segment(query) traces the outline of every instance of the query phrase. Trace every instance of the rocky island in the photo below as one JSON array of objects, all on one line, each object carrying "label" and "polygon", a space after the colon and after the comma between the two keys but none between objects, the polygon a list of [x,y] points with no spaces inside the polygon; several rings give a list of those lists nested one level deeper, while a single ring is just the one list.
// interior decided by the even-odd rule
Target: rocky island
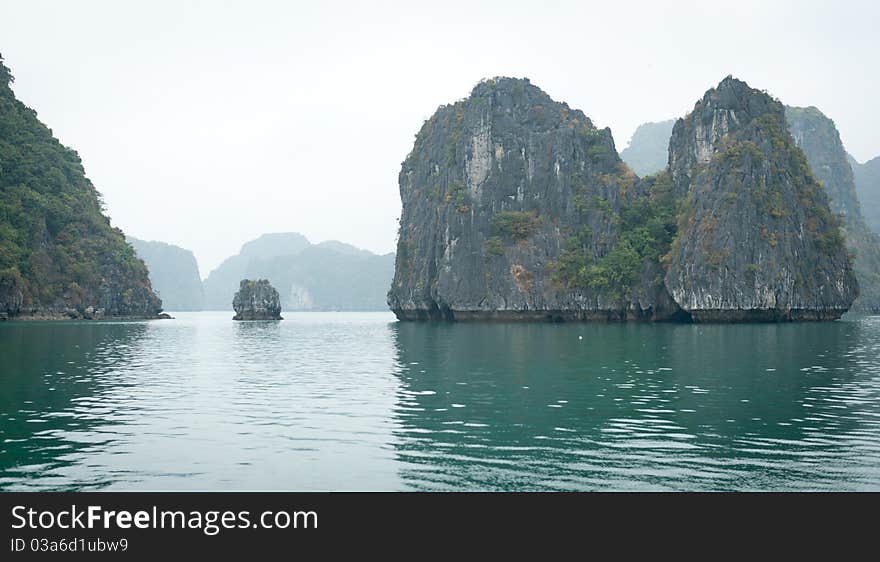
[{"label": "rocky island", "polygon": [[17,100],[11,88],[13,77],[0,56],[0,319],[37,318],[55,319],[158,318],[163,304],[151,287],[146,266],[125,239],[122,231],[113,227],[103,211],[99,194],[85,173],[81,160],[75,151],[62,145],[37,117],[36,112]]},{"label": "rocky island", "polygon": [[784,106],[769,95],[729,76],[703,96],[689,115],[675,123],[669,147],[667,169],[642,180],[620,160],[609,129],[597,129],[585,114],[553,99],[526,79],[498,78],[478,83],[468,98],[439,108],[424,124],[400,172],[401,215],[395,275],[387,302],[401,320],[554,320],[745,321],[829,320],[839,318],[855,300],[859,289],[837,216],[831,212],[827,195],[786,127]]},{"label": "rocky island", "polygon": [[281,320],[281,307],[279,293],[271,285],[268,280],[262,279],[256,281],[245,279],[240,281],[240,287],[233,300],[233,308],[236,313],[233,320]]}]

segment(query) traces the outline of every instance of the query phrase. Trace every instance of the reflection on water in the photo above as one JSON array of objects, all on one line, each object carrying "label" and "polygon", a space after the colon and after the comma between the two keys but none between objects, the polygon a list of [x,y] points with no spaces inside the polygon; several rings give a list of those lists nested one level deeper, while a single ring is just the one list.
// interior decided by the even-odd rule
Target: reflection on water
[{"label": "reflection on water", "polygon": [[[390,489],[398,485],[391,446],[391,412],[396,393],[394,354],[387,315],[300,315],[282,322],[232,322],[226,313],[179,314],[175,321],[117,324],[9,324],[0,326],[0,352],[4,358],[22,341],[30,342],[11,365],[4,359],[0,391],[4,408],[0,422],[0,486],[4,489],[172,489],[225,490],[255,489]],[[45,336],[63,331],[68,347],[60,348]],[[81,384],[55,384],[75,372]],[[55,375],[55,364],[65,365],[68,373]]]},{"label": "reflection on water", "polygon": [[408,466],[401,475],[415,489],[647,490],[690,489],[879,489],[880,483],[880,318],[825,324],[745,325],[437,325],[395,325],[403,385],[397,416],[402,420],[400,457]]},{"label": "reflection on water", "polygon": [[175,321],[112,323],[0,323],[0,489],[291,489],[491,490],[704,489],[880,489],[880,317],[824,324],[705,326],[693,325],[511,324],[473,325],[397,324],[390,314],[292,313],[282,322],[232,322],[227,313],[180,313]]}]

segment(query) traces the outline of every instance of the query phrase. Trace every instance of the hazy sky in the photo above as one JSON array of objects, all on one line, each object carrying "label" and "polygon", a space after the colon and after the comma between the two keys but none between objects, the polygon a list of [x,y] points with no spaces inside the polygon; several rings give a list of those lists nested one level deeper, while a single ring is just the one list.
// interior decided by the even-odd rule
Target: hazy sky
[{"label": "hazy sky", "polygon": [[421,124],[440,105],[464,97],[480,78],[501,75],[527,77],[555,98],[583,111],[600,126],[610,126],[621,150],[639,123],[683,116],[707,89],[730,73],[792,105],[815,105],[836,121],[846,147],[860,162],[880,154],[880,110],[877,103],[880,2],[849,2],[660,2],[444,1],[426,2],[161,2],[0,0],[0,50],[16,78],[14,90],[63,141],[81,154],[88,175],[103,194],[113,223],[131,235],[177,244],[195,251],[203,276],[250,239],[266,232],[299,231],[315,242],[335,238],[381,253],[393,251],[400,206],[396,175]]}]

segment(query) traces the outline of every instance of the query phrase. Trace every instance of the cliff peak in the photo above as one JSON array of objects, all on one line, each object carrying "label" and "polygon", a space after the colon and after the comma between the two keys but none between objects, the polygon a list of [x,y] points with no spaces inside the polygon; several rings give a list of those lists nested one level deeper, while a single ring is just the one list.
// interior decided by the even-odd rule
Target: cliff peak
[{"label": "cliff peak", "polygon": [[713,114],[718,116],[714,118],[723,128],[724,133],[730,128],[747,122],[758,116],[766,114],[778,114],[781,118],[783,111],[783,104],[764,91],[753,88],[743,81],[729,75],[715,87],[707,91],[691,112],[685,119],[697,118],[707,122],[713,120]]}]

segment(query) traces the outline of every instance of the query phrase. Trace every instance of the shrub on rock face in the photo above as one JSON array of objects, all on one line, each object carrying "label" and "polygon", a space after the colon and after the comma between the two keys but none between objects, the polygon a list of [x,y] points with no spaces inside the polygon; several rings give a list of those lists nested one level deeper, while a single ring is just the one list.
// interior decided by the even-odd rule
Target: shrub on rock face
[{"label": "shrub on rock face", "polygon": [[536,233],[540,224],[540,219],[533,213],[518,211],[503,211],[492,218],[492,231],[501,237],[516,241],[527,239]]},{"label": "shrub on rock face", "polygon": [[270,284],[268,280],[262,279],[257,281],[245,279],[241,281],[239,290],[235,295],[233,301],[233,308],[236,313],[233,320],[281,320],[281,307],[279,293]]}]

